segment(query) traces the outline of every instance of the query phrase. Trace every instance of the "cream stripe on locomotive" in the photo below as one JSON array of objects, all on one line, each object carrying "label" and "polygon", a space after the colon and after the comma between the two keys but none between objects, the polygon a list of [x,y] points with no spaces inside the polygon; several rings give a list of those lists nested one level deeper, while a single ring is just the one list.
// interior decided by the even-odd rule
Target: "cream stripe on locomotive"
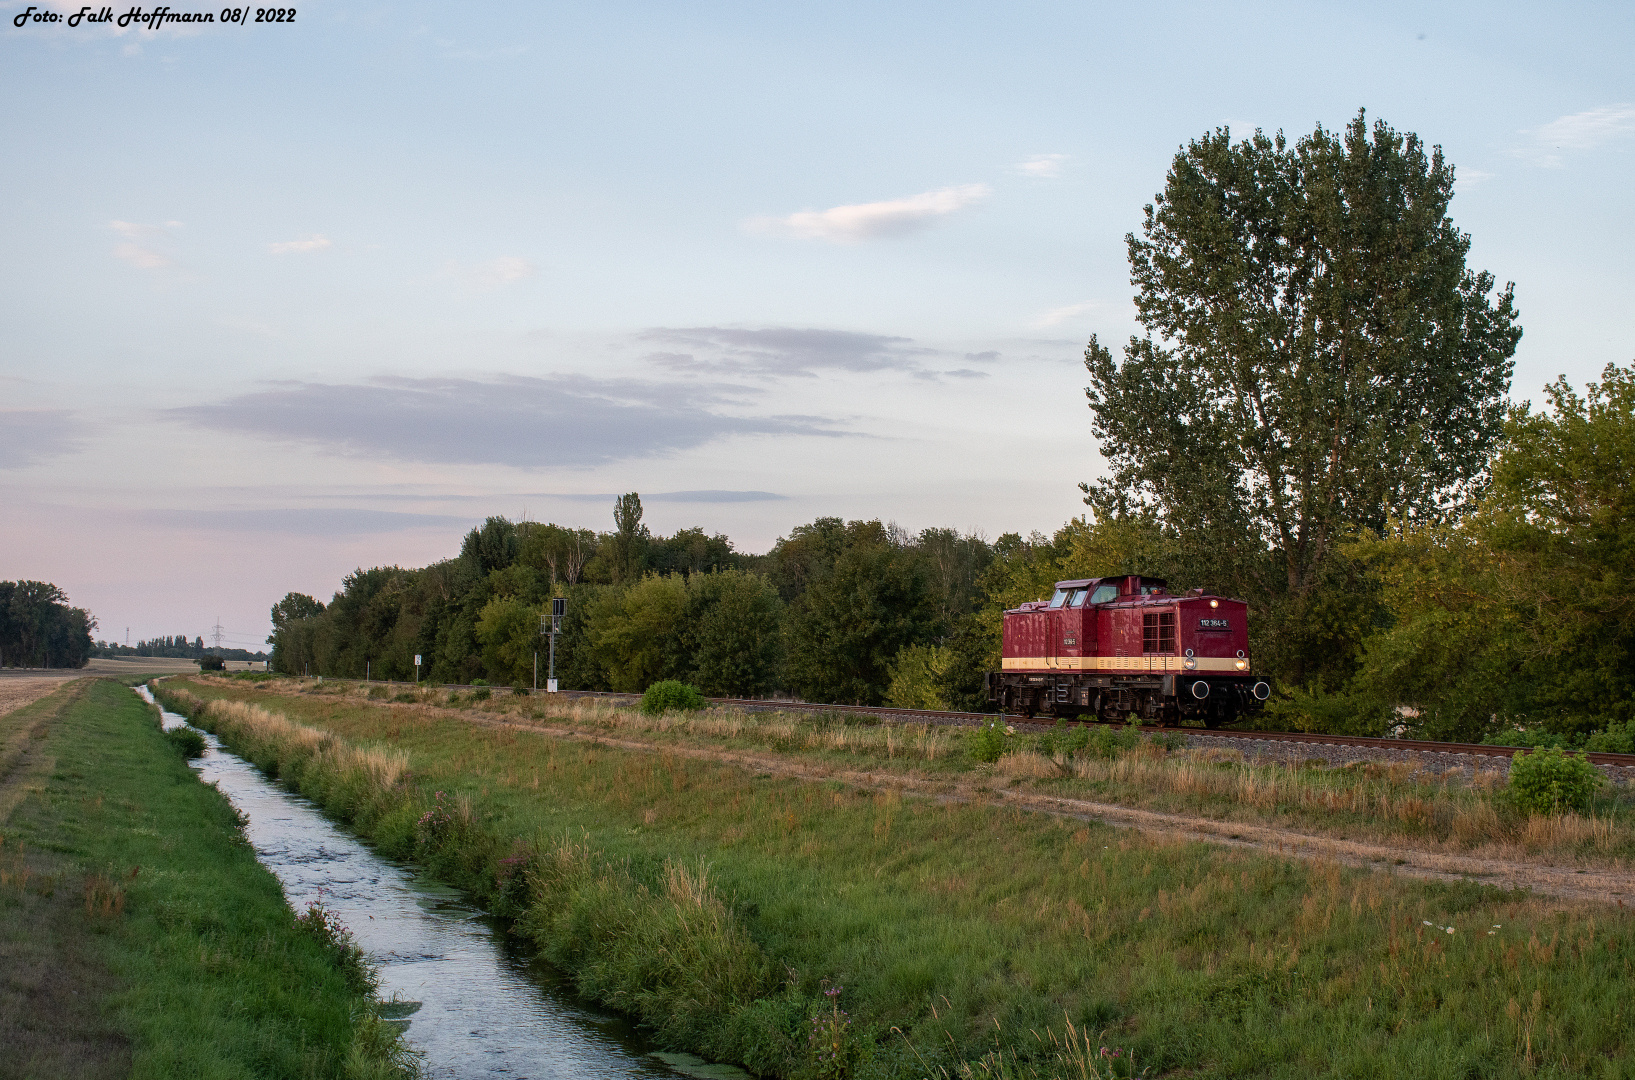
[{"label": "cream stripe on locomotive", "polygon": [[1186,668],[1184,657],[1163,655],[1118,657],[1101,656],[1083,657],[1004,657],[1003,671],[1055,670],[1060,671],[1119,671],[1216,673],[1247,674],[1251,671],[1246,661],[1241,669],[1238,665],[1241,661],[1231,658],[1215,658],[1195,657],[1195,668]]}]

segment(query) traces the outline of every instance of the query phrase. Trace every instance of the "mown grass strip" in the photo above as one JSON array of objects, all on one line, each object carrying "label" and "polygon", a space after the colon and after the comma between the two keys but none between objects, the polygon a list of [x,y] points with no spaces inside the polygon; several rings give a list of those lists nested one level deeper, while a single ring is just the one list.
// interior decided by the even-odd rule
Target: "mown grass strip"
[{"label": "mown grass strip", "polygon": [[[1623,990],[1635,968],[1635,919],[1617,910],[1545,903],[1471,884],[1446,886],[1299,863],[976,804],[946,804],[771,777],[662,752],[625,752],[523,731],[475,728],[450,716],[324,698],[265,698],[266,708],[227,699],[228,685],[190,683],[185,703],[258,765],[304,791],[394,855],[416,859],[508,915],[590,996],[641,1016],[666,1044],[786,1077],[1090,1075],[1103,1045],[1132,1052],[1140,1067],[1192,1076],[1628,1076],[1635,1037]],[[1067,1026],[1093,1037],[1072,1049]]]},{"label": "mown grass strip", "polygon": [[[256,861],[229,802],[199,780],[158,728],[155,713],[128,689],[111,680],[85,680],[30,708],[56,710],[38,743],[54,764],[42,787],[20,802],[0,829],[0,949],[4,949],[5,992],[0,998],[0,1075],[13,1077],[115,1076],[152,1077],[380,1077],[404,1074],[401,1048],[320,941],[297,931],[276,879]],[[7,727],[37,721],[38,716],[6,716]]]}]

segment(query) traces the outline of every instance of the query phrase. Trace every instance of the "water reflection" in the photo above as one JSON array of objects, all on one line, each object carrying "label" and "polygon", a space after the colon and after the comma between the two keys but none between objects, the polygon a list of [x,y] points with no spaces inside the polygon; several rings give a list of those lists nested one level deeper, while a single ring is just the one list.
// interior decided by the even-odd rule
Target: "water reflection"
[{"label": "water reflection", "polygon": [[[203,732],[208,750],[193,766],[248,818],[247,835],[261,861],[278,877],[292,906],[299,910],[318,898],[346,924],[379,966],[382,996],[419,1004],[402,1007],[410,1043],[423,1054],[429,1077],[622,1078],[747,1074],[676,1055],[670,1066],[645,1052],[628,1022],[583,1008],[515,939],[509,938],[458,892],[384,859],[324,817],[310,801],[279,788],[246,762],[222,748],[216,737]],[[165,711],[165,729],[186,724],[184,717]],[[137,691],[152,702],[146,686]]]}]

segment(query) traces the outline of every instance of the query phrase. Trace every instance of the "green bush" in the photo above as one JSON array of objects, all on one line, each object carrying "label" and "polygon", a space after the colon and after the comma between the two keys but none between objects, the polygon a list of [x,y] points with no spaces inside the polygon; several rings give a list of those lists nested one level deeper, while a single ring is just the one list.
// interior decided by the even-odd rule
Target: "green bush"
[{"label": "green bush", "polygon": [[707,708],[708,702],[695,687],[677,680],[663,680],[650,685],[643,695],[640,706],[642,712],[650,716],[670,711],[695,711]]},{"label": "green bush", "polygon": [[200,734],[191,728],[183,727],[177,727],[166,732],[166,738],[185,758],[192,759],[202,757],[206,748],[206,743]]},{"label": "green bush", "polygon": [[1548,731],[1540,727],[1526,728],[1511,728],[1483,737],[1482,745],[1510,746],[1534,749],[1548,748],[1577,749],[1582,741],[1582,734],[1566,734]]},{"label": "green bush", "polygon": [[1142,740],[1137,728],[1132,725],[1120,728],[1109,725],[1098,725],[1089,740],[1089,748],[1096,756],[1107,759],[1114,758],[1135,748]]},{"label": "green bush", "polygon": [[996,719],[982,724],[967,739],[967,753],[975,762],[994,763],[1009,749],[1008,740],[1012,730]]},{"label": "green bush", "polygon": [[1188,744],[1187,736],[1180,732],[1172,731],[1158,732],[1150,737],[1150,742],[1169,753],[1177,752],[1186,748]]},{"label": "green bush", "polygon": [[1585,754],[1569,755],[1557,746],[1517,754],[1512,758],[1509,783],[1511,796],[1518,807],[1528,812],[1539,814],[1586,808],[1604,779],[1599,770],[1589,762]]},{"label": "green bush", "polygon": [[485,685],[479,685],[478,688],[473,690],[470,695],[470,700],[474,702],[490,700],[491,696],[491,691],[489,687]]},{"label": "green bush", "polygon": [[1635,720],[1622,723],[1613,722],[1608,724],[1605,729],[1590,733],[1584,748],[1590,752],[1609,753],[1635,753]]}]

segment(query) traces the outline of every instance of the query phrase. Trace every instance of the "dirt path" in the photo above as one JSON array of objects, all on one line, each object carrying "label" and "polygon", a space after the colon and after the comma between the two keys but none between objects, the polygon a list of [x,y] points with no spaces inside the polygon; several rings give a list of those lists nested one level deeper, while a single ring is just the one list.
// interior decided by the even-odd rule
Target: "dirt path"
[{"label": "dirt path", "polygon": [[815,767],[780,755],[672,745],[610,736],[605,733],[506,720],[497,716],[433,709],[438,714],[488,727],[511,729],[636,752],[658,753],[734,765],[758,772],[810,781],[835,780],[871,790],[904,792],[942,801],[999,803],[1034,811],[1137,829],[1148,834],[1254,850],[1282,857],[1331,862],[1347,866],[1447,882],[1471,880],[1501,888],[1523,889],[1564,899],[1617,904],[1635,903],[1635,872],[1603,869],[1582,869],[1542,863],[1440,852],[1332,837],[1271,826],[1252,825],[1001,788],[979,790],[978,784],[946,780],[928,781],[895,773]]}]

